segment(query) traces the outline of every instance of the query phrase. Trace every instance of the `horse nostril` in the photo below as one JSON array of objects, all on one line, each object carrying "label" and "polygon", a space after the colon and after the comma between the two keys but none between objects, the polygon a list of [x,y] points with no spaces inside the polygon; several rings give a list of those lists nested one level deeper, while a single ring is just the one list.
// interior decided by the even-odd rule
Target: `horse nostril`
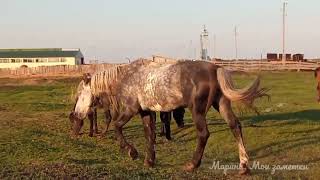
[{"label": "horse nostril", "polygon": [[69,117],[74,117],[75,115],[74,111],[73,113],[72,111],[69,115]]},{"label": "horse nostril", "polygon": [[78,118],[78,113],[77,112],[73,112],[73,116],[74,118]]}]

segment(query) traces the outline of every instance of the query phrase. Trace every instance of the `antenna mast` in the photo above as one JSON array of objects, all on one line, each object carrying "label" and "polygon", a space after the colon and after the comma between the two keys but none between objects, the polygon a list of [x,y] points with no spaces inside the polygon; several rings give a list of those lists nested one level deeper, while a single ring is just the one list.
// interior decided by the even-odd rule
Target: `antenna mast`
[{"label": "antenna mast", "polygon": [[203,31],[200,35],[200,42],[201,48],[200,52],[201,60],[208,60],[208,51],[209,41],[208,32],[205,25],[203,27]]},{"label": "antenna mast", "polygon": [[286,47],[285,41],[286,25],[286,7],[288,3],[289,2],[284,1],[286,2],[283,2],[283,10],[282,8],[283,12],[283,30],[282,34],[283,32],[282,37],[282,61],[283,65],[286,61],[286,51],[285,47]]}]

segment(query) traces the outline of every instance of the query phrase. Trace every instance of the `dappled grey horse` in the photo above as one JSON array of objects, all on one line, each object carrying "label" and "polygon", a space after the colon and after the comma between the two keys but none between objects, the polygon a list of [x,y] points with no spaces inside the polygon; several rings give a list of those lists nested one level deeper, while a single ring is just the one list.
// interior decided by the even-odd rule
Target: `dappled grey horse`
[{"label": "dappled grey horse", "polygon": [[223,68],[208,62],[200,61],[182,61],[172,64],[168,64],[160,65],[154,62],[140,60],[127,65],[112,68],[93,76],[91,80],[84,84],[83,89],[76,104],[75,115],[80,119],[84,118],[92,102],[93,94],[106,93],[113,99],[112,105],[118,109],[120,113],[115,123],[116,136],[121,148],[125,149],[134,160],[138,154],[135,148],[127,142],[123,135],[122,130],[123,126],[135,115],[139,113],[143,120],[146,139],[147,143],[146,154],[144,162],[145,166],[153,166],[155,159],[155,120],[152,115],[152,111],[161,111],[168,112],[180,107],[187,107],[191,110],[193,120],[197,131],[197,146],[191,161],[184,166],[184,170],[191,171],[200,166],[203,154],[209,135],[206,120],[206,114],[212,105],[221,115],[226,121],[230,127],[238,143],[240,163],[241,168],[240,173],[245,174],[249,172],[248,163],[248,156],[246,152],[243,140],[240,122],[233,112],[231,106],[231,101],[251,102],[255,99],[265,95],[266,88],[259,88],[260,81],[259,77],[249,86],[243,89],[236,89],[233,84],[230,73]]},{"label": "dappled grey horse", "polygon": [[[110,125],[111,121],[117,118],[118,112],[113,109],[110,105],[109,99],[107,93],[100,93],[99,96],[94,96],[92,104],[87,113],[87,116],[89,120],[90,124],[89,136],[92,137],[94,133],[98,135],[97,114],[97,108],[102,108],[105,116],[105,127],[103,131],[102,130],[102,135],[106,135]],[[161,129],[160,136],[165,136],[167,140],[171,140],[171,127],[170,129],[171,114],[172,114],[179,128],[184,128],[184,121],[183,119],[185,111],[184,108],[179,108],[169,112],[160,112],[161,125]],[[79,119],[74,115],[74,111],[76,104],[75,104],[70,114],[69,115],[69,119],[71,123],[71,127],[74,135],[78,136],[83,125],[83,119]],[[84,73],[76,91],[76,103],[79,96],[79,92],[81,92],[84,83],[91,80],[91,73]]]}]

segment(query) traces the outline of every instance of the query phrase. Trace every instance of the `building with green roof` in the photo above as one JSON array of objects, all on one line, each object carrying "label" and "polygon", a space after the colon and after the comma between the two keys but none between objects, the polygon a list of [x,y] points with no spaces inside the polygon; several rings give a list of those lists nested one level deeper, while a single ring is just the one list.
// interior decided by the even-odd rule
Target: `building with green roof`
[{"label": "building with green roof", "polygon": [[43,49],[0,49],[0,68],[9,68],[32,67],[44,66],[67,65],[77,65],[84,64],[84,57],[80,50],[81,49],[73,49],[51,48],[45,48],[47,49],[41,48]]}]

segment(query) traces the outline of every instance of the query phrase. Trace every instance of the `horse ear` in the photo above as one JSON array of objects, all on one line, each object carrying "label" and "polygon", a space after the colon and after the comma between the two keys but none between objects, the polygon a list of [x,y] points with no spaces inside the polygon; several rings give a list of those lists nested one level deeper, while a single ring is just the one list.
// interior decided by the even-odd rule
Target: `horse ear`
[{"label": "horse ear", "polygon": [[86,83],[84,84],[88,84],[91,80],[91,74],[89,73],[84,73],[83,76],[83,81]]}]

